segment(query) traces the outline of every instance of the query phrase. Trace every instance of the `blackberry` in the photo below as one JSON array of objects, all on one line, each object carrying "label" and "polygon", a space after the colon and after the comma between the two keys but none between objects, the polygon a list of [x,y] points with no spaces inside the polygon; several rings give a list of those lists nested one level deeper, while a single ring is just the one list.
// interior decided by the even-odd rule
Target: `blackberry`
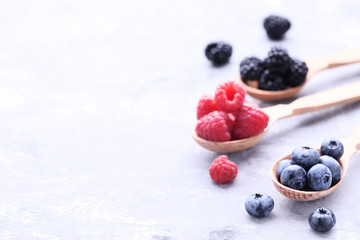
[{"label": "blackberry", "polygon": [[300,85],[304,83],[305,81],[308,70],[306,63],[296,59],[291,59],[290,64],[289,70],[285,77],[285,84],[291,87],[295,87]]},{"label": "blackberry", "polygon": [[287,19],[286,18],[274,15],[270,15],[264,19],[263,25],[269,38],[273,40],[278,40],[282,39],[285,33],[290,29],[291,25],[290,21]]},{"label": "blackberry", "polygon": [[265,70],[261,76],[259,82],[258,88],[264,90],[272,91],[276,91],[283,90],[284,88],[283,77],[275,72],[270,72],[269,70]]},{"label": "blackberry", "polygon": [[222,65],[228,62],[228,61],[232,54],[232,46],[226,43],[222,42],[213,42],[209,44],[208,44],[205,50],[205,54],[208,59],[213,62],[214,65]]},{"label": "blackberry", "polygon": [[270,51],[268,52],[268,56],[264,61],[265,69],[268,69],[269,71],[278,73],[280,75],[284,75],[289,69],[291,57],[288,54],[287,50],[284,49],[279,47],[272,47]]},{"label": "blackberry", "polygon": [[259,80],[263,71],[264,71],[264,67],[262,62],[259,58],[255,57],[248,57],[244,59],[243,59],[240,64],[240,73],[242,80],[246,82],[248,80]]}]

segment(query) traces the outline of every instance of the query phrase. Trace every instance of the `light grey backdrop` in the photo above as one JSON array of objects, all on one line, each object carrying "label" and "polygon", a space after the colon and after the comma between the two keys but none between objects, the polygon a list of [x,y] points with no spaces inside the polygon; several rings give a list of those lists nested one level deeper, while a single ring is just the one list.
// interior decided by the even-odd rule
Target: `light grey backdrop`
[{"label": "light grey backdrop", "polygon": [[[0,13],[0,239],[52,239],[56,240],[81,239],[147,239],[170,240],[195,239],[213,240],[264,239],[360,239],[360,192],[360,159],[358,155],[351,159],[350,168],[341,188],[327,198],[305,203],[292,201],[279,194],[272,185],[269,174],[272,163],[298,145],[318,145],[326,137],[346,137],[360,121],[360,102],[278,121],[259,144],[252,148],[229,156],[238,165],[239,173],[233,184],[221,186],[213,183],[208,174],[209,165],[217,155],[198,146],[190,136],[195,124],[196,103],[203,93],[212,94],[219,81],[237,78],[239,61],[249,55],[264,57],[271,46],[278,45],[287,48],[290,54],[301,59],[324,56],[343,49],[360,47],[360,4],[358,0],[334,1],[163,1],[93,1],[40,1],[8,1],[1,4]],[[317,74],[297,97],[360,80],[360,65],[356,64]],[[275,207],[270,217],[260,220],[251,218],[244,210],[244,200],[253,192],[266,192],[275,199]],[[274,42],[268,40],[262,27],[263,18],[272,12],[288,17],[293,25],[282,42]],[[207,42],[222,39],[232,44],[234,52],[230,62],[224,67],[214,68],[203,55]],[[307,222],[308,215],[320,205],[332,209],[337,217],[337,224],[331,232],[320,235],[311,230]],[[271,105],[254,100],[261,106]]]}]

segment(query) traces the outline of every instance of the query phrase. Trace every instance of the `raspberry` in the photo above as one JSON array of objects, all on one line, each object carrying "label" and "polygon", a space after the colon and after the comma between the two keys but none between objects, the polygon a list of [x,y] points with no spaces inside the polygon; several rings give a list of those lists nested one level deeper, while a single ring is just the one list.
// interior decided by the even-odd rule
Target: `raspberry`
[{"label": "raspberry", "polygon": [[215,102],[213,96],[209,95],[203,95],[200,99],[197,106],[197,119],[199,119],[204,116],[211,112],[219,110],[221,110]]},{"label": "raspberry", "polygon": [[209,169],[210,177],[217,183],[223,184],[224,183],[228,183],[234,180],[237,174],[238,170],[236,164],[229,160],[227,156],[225,155],[220,155],[214,160]]},{"label": "raspberry", "polygon": [[289,29],[290,29],[291,25],[290,21],[287,19],[279,16],[271,15],[264,19],[263,25],[269,38],[275,40],[280,40]]},{"label": "raspberry", "polygon": [[248,103],[250,102],[245,101],[242,108],[238,111],[233,128],[232,135],[232,139],[235,140],[242,139],[258,135],[264,131],[268,124],[269,118],[267,114],[261,110],[258,106],[253,103]]},{"label": "raspberry", "polygon": [[262,73],[264,69],[262,61],[258,58],[254,57],[248,57],[244,59],[243,59],[240,64],[240,73],[242,80],[246,82],[248,80],[259,80]]},{"label": "raspberry", "polygon": [[228,81],[226,82],[220,83],[216,89],[215,94],[215,101],[220,108],[221,109],[226,112],[234,112],[241,108],[243,104],[246,93],[246,91],[244,87],[241,83],[232,81]]},{"label": "raspberry", "polygon": [[274,91],[283,90],[284,88],[283,77],[275,72],[273,73],[268,70],[265,70],[260,79],[259,82],[258,88],[264,90]]},{"label": "raspberry", "polygon": [[229,131],[229,132],[233,132],[232,131],[235,121],[236,113],[228,113],[228,119],[227,123]]},{"label": "raspberry", "polygon": [[229,141],[231,138],[231,121],[230,121],[228,116],[226,112],[220,111],[214,111],[204,116],[197,121],[196,129],[195,129],[198,136],[204,139],[211,141],[221,142],[224,141]]},{"label": "raspberry", "polygon": [[286,50],[279,47],[273,47],[268,53],[268,57],[264,59],[265,68],[272,72],[276,72],[281,75],[284,75],[289,69],[290,63],[290,59],[291,59]]},{"label": "raspberry", "polygon": [[[255,103],[247,99],[245,99],[244,101],[244,105],[245,104],[258,108],[260,107]],[[235,115],[236,117],[237,113],[237,111]]]},{"label": "raspberry", "polygon": [[228,61],[232,54],[232,49],[231,45],[228,44],[223,42],[214,42],[209,44],[208,44],[205,50],[205,54],[208,59],[213,62],[214,65],[222,65],[228,62]]},{"label": "raspberry", "polygon": [[305,82],[306,77],[308,70],[306,63],[296,59],[291,59],[290,63],[290,67],[289,71],[285,77],[285,84],[291,87],[295,87],[300,85]]}]

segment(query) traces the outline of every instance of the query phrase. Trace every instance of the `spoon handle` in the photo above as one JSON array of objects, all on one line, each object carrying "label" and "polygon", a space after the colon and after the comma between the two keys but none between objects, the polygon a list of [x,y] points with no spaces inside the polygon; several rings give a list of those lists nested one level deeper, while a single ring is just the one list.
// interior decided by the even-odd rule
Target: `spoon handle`
[{"label": "spoon handle", "polygon": [[308,60],[307,63],[313,75],[314,74],[322,70],[336,67],[354,63],[360,62],[360,48],[356,48],[354,49],[350,49],[342,51],[335,53],[323,58],[317,59]]},{"label": "spoon handle", "polygon": [[280,119],[297,115],[314,111],[333,106],[359,101],[360,99],[360,81],[349,84],[331,89],[317,93],[306,96],[301,97],[292,102],[288,104],[279,104],[264,108],[263,109],[269,116],[270,120],[267,128],[271,127],[271,125]]},{"label": "spoon handle", "polygon": [[338,87],[310,95],[298,98],[298,99],[287,105],[291,111],[288,115],[282,116],[285,117],[301,114],[318,110],[328,107],[354,102],[360,100],[360,82],[355,82],[350,84]]},{"label": "spoon handle", "polygon": [[356,151],[360,149],[360,126],[359,126],[355,128],[349,137],[344,140],[347,142],[351,142],[352,147],[356,149]]},{"label": "spoon handle", "polygon": [[348,168],[349,160],[359,149],[360,151],[360,126],[357,126],[353,131],[350,136],[346,138],[341,140],[344,146],[344,153],[342,157],[343,173],[343,175],[345,175]]}]

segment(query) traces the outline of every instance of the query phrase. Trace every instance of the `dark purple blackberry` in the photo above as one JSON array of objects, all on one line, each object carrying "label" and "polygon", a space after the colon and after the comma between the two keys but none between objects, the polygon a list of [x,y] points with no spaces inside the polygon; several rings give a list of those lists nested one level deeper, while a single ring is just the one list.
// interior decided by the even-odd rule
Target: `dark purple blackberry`
[{"label": "dark purple blackberry", "polygon": [[264,19],[263,25],[269,38],[273,40],[278,40],[282,39],[285,33],[290,29],[291,25],[290,21],[288,19],[278,16],[274,15],[270,15]]},{"label": "dark purple blackberry", "polygon": [[255,57],[248,57],[244,59],[243,59],[240,64],[240,73],[242,80],[246,82],[248,80],[259,80],[263,71],[264,71],[264,67],[262,62],[259,58]]},{"label": "dark purple blackberry", "polygon": [[283,90],[284,88],[283,77],[277,73],[273,72],[268,71],[270,70],[265,70],[261,76],[259,82],[258,88],[264,90],[272,91],[276,91]]},{"label": "dark purple blackberry", "polygon": [[300,85],[304,83],[305,81],[308,70],[306,63],[296,59],[291,59],[290,63],[290,67],[285,77],[285,85],[287,85],[291,87],[295,87]]},{"label": "dark purple blackberry", "polygon": [[278,73],[280,75],[284,75],[289,70],[290,62],[291,59],[286,50],[282,48],[278,47],[272,47],[270,51],[268,52],[268,56],[264,61],[265,69],[268,69],[269,71]]},{"label": "dark purple blackberry", "polygon": [[228,62],[228,61],[232,54],[232,46],[226,43],[222,42],[215,42],[208,44],[205,50],[205,54],[208,59],[213,62],[214,65],[222,65]]}]

